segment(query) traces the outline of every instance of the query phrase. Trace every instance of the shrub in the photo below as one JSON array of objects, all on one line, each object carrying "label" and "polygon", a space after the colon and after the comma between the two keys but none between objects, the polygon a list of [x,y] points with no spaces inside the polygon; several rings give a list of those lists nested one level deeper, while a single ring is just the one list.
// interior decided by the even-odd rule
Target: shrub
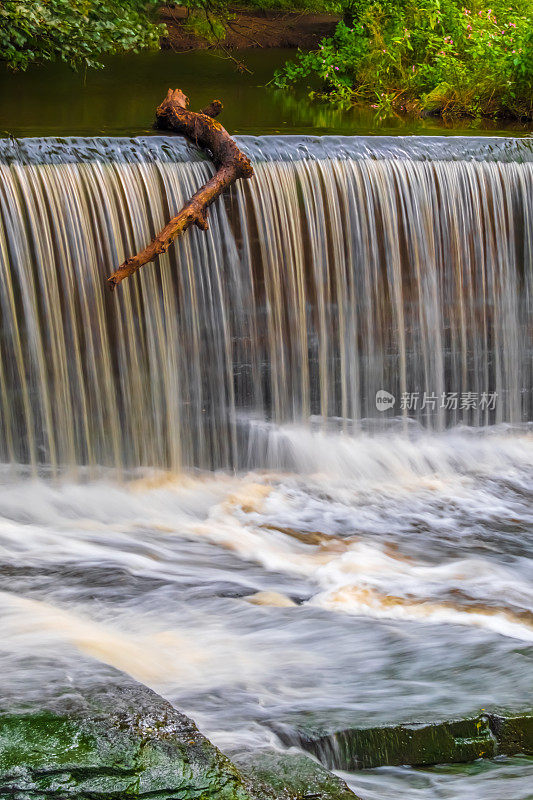
[{"label": "shrub", "polygon": [[530,117],[533,112],[533,18],[527,0],[512,3],[498,1],[490,7],[475,0],[466,4],[454,0],[381,0],[360,9],[351,27],[340,21],[333,37],[323,40],[318,51],[300,54],[295,62],[289,63],[275,77],[276,86],[283,87],[310,79],[316,82],[315,96],[338,102],[369,101],[379,111],[390,109],[420,109],[432,113],[459,113],[473,115],[501,115]]}]

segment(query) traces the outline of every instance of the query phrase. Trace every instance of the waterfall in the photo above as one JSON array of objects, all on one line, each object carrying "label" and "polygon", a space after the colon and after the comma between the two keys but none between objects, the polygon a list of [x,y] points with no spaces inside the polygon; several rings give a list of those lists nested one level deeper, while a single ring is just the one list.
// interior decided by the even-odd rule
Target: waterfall
[{"label": "waterfall", "polygon": [[[261,430],[284,423],[335,427],[348,435],[367,425],[419,425],[434,431],[460,424],[475,426],[532,419],[533,145],[529,140],[454,138],[242,137],[238,143],[254,159],[255,179],[238,185],[211,210],[209,232],[191,231],[167,253],[109,295],[104,280],[124,258],[141,248],[212,172],[212,166],[178,138],[150,137],[143,139],[4,140],[0,144],[0,291],[2,323],[0,349],[0,460],[49,466],[82,465],[241,468],[268,464],[268,445],[261,445]],[[375,407],[381,392],[385,406]]]}]

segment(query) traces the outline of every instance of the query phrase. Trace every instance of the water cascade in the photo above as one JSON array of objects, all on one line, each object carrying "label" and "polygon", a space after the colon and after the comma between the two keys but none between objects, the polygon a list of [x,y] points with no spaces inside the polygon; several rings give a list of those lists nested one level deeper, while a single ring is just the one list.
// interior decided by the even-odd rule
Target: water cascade
[{"label": "water cascade", "polygon": [[[142,139],[36,139],[0,141],[0,592],[2,697],[9,710],[41,709],[45,690],[72,701],[73,691],[106,687],[126,674],[156,690],[185,713],[225,752],[292,745],[317,753],[327,764],[352,771],[362,738],[381,754],[385,727],[398,753],[412,736],[398,725],[466,720],[477,729],[453,728],[451,762],[491,754],[502,736],[500,713],[529,712],[533,614],[532,575],[533,397],[533,141],[527,139],[440,137],[242,137],[238,142],[254,162],[255,178],[238,183],[211,211],[209,232],[192,229],[156,264],[149,264],[110,293],[104,280],[125,258],[143,247],[214,169],[178,138],[153,136]],[[463,767],[408,770],[398,766],[346,776],[363,800],[401,798],[529,797],[531,760],[488,761]],[[38,751],[39,727],[28,745]]]},{"label": "water cascade", "polygon": [[[313,137],[242,137],[238,143],[254,159],[256,179],[238,187],[213,209],[210,232],[191,231],[172,251],[109,296],[104,279],[126,257],[142,247],[213,169],[178,138],[150,137],[142,140],[106,139],[2,141],[0,148],[0,256],[2,329],[0,347],[0,460],[56,467],[80,465],[234,468],[287,466],[284,447],[272,447],[272,430],[288,422],[349,433],[392,422],[440,430],[459,424],[519,423],[532,417],[531,307],[533,302],[533,146],[526,140],[485,139],[481,140]],[[376,409],[376,393],[386,392],[385,407]]]}]

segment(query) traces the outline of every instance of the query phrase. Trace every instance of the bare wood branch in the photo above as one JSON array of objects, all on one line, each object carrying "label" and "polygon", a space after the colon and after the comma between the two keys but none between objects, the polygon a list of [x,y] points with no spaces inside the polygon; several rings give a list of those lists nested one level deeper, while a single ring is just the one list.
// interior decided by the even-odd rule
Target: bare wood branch
[{"label": "bare wood branch", "polygon": [[215,118],[222,111],[223,107],[222,103],[218,100],[214,100],[205,108],[199,113],[201,113],[213,118]]},{"label": "bare wood branch", "polygon": [[194,224],[204,231],[208,229],[207,212],[209,206],[230,186],[238,179],[252,177],[253,169],[249,160],[222,126],[214,118],[222,109],[222,104],[215,99],[203,112],[193,112],[188,109],[188,99],[182,91],[169,89],[165,99],[156,111],[156,124],[159,129],[168,130],[181,134],[194,144],[208,153],[217,170],[210,180],[193,195],[189,201],[150,243],[144,250],[129,258],[107,279],[108,286],[112,291],[118,283],[135,273],[139,268],[166,252],[175,238],[181,235]]}]

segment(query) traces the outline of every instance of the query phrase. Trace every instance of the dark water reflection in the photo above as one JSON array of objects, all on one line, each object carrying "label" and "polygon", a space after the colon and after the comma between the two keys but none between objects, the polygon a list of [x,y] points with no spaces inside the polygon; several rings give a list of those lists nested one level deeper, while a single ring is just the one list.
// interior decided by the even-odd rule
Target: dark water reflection
[{"label": "dark water reflection", "polygon": [[522,124],[468,120],[446,123],[441,120],[424,120],[394,117],[380,121],[371,109],[342,110],[309,101],[305,91],[298,95],[267,86],[275,70],[295,54],[295,50],[247,50],[240,54],[252,73],[240,73],[232,60],[212,52],[198,52],[185,54],[165,52],[116,57],[110,60],[106,70],[73,72],[63,63],[33,68],[24,73],[14,74],[0,69],[0,136],[87,135],[125,135],[149,133],[154,109],[170,85],[183,87],[191,97],[194,106],[201,107],[217,96],[225,102],[224,125],[234,133],[394,134],[473,133],[528,135],[528,126]]}]

